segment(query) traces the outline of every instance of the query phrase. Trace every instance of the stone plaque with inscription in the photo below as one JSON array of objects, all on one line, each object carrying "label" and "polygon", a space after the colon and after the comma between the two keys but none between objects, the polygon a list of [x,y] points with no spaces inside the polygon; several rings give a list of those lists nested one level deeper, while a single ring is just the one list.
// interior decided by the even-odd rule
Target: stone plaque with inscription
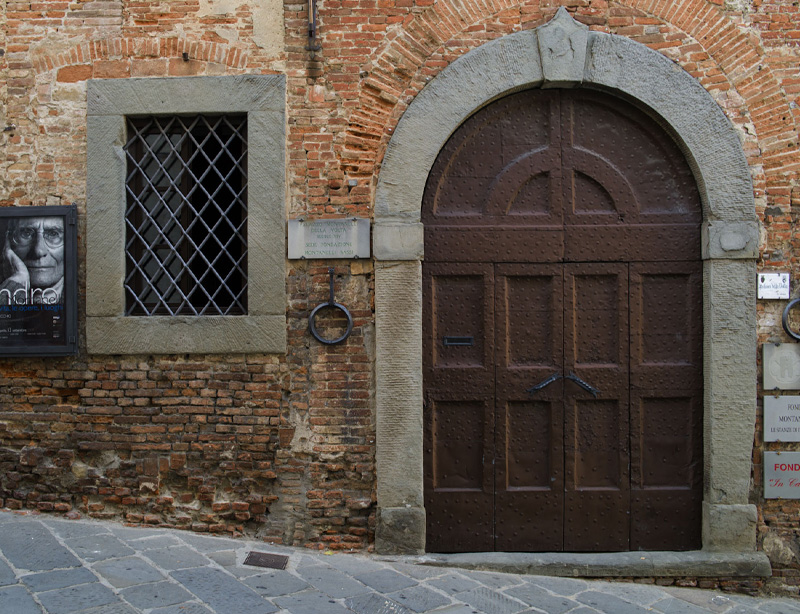
[{"label": "stone plaque with inscription", "polygon": [[800,499],[800,452],[764,452],[763,460],[764,464],[764,499]]},{"label": "stone plaque with inscription", "polygon": [[758,299],[790,299],[790,273],[762,273],[758,273],[757,294]]},{"label": "stone plaque with inscription", "polygon": [[800,390],[800,344],[794,343],[783,343],[779,344],[763,344],[763,375],[765,391],[778,390]]},{"label": "stone plaque with inscription", "polygon": [[346,218],[341,219],[305,220],[301,219],[289,220],[288,225],[288,259],[325,259],[370,258],[370,220],[362,218]]},{"label": "stone plaque with inscription", "polygon": [[764,442],[800,442],[800,396],[764,396]]}]

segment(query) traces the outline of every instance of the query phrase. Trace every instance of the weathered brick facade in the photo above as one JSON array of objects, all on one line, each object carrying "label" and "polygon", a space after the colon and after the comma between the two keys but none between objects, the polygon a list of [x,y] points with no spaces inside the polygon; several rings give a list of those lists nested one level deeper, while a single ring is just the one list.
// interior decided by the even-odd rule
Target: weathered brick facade
[{"label": "weathered brick facade", "polygon": [[[177,348],[170,356],[97,356],[88,354],[84,340],[76,358],[0,359],[0,506],[61,512],[215,532],[244,533],[287,544],[362,550],[373,544],[375,522],[374,279],[373,263],[362,261],[286,261],[288,351],[285,355],[194,355]],[[546,23],[561,4],[547,1],[319,0],[319,52],[307,51],[307,3],[284,2],[282,12],[234,0],[7,1],[0,16],[1,171],[0,206],[78,203],[79,216],[79,286],[85,294],[86,86],[88,79],[283,73],[287,79],[287,217],[372,216],[375,186],[385,149],[404,111],[426,84],[451,62],[488,41]],[[578,20],[594,29],[632,39],[660,52],[690,73],[713,97],[737,129],[750,167],[761,232],[759,269],[800,272],[797,214],[800,209],[800,108],[800,8],[790,0],[760,1],[577,0],[565,4]],[[759,539],[772,558],[774,573],[790,584],[800,584],[800,503],[762,499],[762,450],[800,449],[793,444],[764,444],[760,425],[756,427],[751,502],[759,507]],[[354,332],[341,346],[321,346],[307,333],[307,317],[313,307],[328,298],[328,266],[335,266],[337,300],[351,308]],[[758,342],[787,340],[780,326],[781,300],[758,303]],[[86,314],[79,300],[79,329]],[[279,26],[264,29],[264,19]]]}]

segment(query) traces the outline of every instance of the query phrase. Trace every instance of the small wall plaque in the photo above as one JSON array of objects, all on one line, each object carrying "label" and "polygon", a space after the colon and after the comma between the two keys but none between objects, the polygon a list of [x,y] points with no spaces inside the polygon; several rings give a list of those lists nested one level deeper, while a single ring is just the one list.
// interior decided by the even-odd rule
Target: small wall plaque
[{"label": "small wall plaque", "polygon": [[777,390],[800,390],[800,345],[796,343],[784,343],[780,344],[763,344],[763,375],[765,391]]},{"label": "small wall plaque", "polygon": [[800,396],[782,396],[776,397],[764,396],[764,442],[800,442]]},{"label": "small wall plaque", "polygon": [[760,299],[790,299],[790,274],[785,272],[783,273],[763,273],[758,273],[758,288],[757,297]]},{"label": "small wall plaque", "polygon": [[288,225],[288,259],[325,259],[370,258],[370,220],[362,218],[347,218],[345,219],[329,219],[309,221],[301,219],[289,220]]},{"label": "small wall plaque", "polygon": [[763,452],[764,472],[764,499],[800,499],[800,452]]}]

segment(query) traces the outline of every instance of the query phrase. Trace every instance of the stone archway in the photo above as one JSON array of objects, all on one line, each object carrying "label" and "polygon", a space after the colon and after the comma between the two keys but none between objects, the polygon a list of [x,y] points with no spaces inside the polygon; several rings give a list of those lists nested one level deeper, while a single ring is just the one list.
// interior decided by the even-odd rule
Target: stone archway
[{"label": "stone archway", "polygon": [[694,174],[703,201],[704,401],[704,442],[703,549],[712,551],[753,552],[756,544],[756,507],[748,503],[756,406],[755,264],[758,232],[750,173],[739,141],[729,121],[705,89],[684,70],[660,54],[627,38],[587,30],[561,8],[552,21],[536,30],[521,32],[499,39],[470,52],[442,71],[416,98],[402,118],[387,149],[376,192],[374,242],[376,265],[376,365],[378,517],[375,546],[379,552],[423,552],[425,543],[422,460],[421,263],[424,253],[420,208],[428,173],[441,147],[467,117],[496,98],[530,87],[582,87],[603,89],[630,100],[648,111],[678,142]]}]

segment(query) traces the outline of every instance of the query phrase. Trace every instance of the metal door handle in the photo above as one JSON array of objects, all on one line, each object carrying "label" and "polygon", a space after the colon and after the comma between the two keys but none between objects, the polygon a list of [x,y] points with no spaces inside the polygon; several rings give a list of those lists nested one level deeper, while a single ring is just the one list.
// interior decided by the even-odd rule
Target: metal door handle
[{"label": "metal door handle", "polygon": [[538,384],[537,384],[526,390],[530,395],[534,394],[545,387],[563,377],[559,372],[556,372]]},{"label": "metal door handle", "polygon": [[574,373],[570,372],[565,378],[575,382],[582,388],[592,394],[594,398],[597,398],[600,391],[578,377]]}]

